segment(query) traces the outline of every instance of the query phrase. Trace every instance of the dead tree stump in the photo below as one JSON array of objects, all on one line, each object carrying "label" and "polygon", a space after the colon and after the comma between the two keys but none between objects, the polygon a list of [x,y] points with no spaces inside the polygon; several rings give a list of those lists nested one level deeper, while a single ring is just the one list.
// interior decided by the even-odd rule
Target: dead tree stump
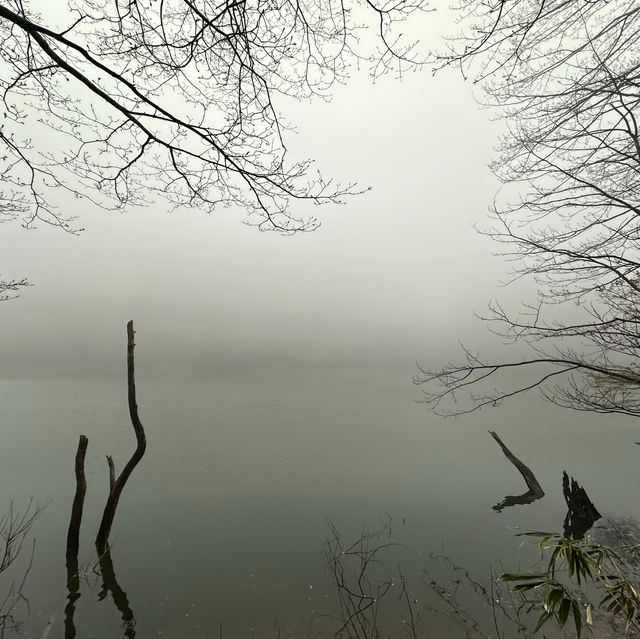
[{"label": "dead tree stump", "polygon": [[584,488],[577,483],[572,476],[571,480],[564,470],[562,482],[563,488],[563,495],[568,508],[568,511],[563,524],[565,538],[582,539],[586,533],[601,516],[601,515],[589,498]]}]

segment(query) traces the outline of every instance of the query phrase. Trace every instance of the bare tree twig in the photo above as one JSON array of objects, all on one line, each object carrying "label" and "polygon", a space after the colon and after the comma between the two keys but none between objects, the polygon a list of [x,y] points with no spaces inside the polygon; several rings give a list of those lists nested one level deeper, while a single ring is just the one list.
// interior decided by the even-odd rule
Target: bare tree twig
[{"label": "bare tree twig", "polygon": [[[10,502],[9,512],[0,518],[0,574],[8,569],[17,559],[23,547],[29,533],[36,520],[48,506],[49,502],[37,507],[32,499],[21,515],[14,511],[13,502]],[[28,562],[20,580],[11,584],[4,596],[0,601],[0,637],[4,637],[5,632],[17,629],[19,624],[19,619],[16,614],[17,605],[21,602],[28,608],[29,604],[24,592],[25,585],[33,564],[36,543],[34,538]]]},{"label": "bare tree twig", "polygon": [[[231,204],[249,213],[248,223],[287,234],[317,228],[317,219],[291,211],[293,205],[334,203],[364,190],[352,184],[340,185],[313,172],[310,160],[290,160],[286,142],[286,125],[281,116],[281,97],[330,99],[334,86],[347,81],[352,62],[368,64],[375,76],[421,66],[424,60],[403,34],[402,25],[413,14],[428,9],[425,0],[392,1],[362,0],[349,8],[337,0],[274,0],[258,3],[179,0],[125,4],[111,0],[78,0],[61,9],[57,24],[48,24],[22,0],[4,0],[0,5],[0,56],[4,63],[0,93],[6,115],[0,133],[0,168],[6,188],[0,194],[0,210],[30,226],[40,220],[74,233],[72,222],[57,206],[61,190],[111,209],[150,201],[151,192],[177,206],[191,206],[210,211]],[[57,140],[49,147],[31,142],[31,122]]]}]

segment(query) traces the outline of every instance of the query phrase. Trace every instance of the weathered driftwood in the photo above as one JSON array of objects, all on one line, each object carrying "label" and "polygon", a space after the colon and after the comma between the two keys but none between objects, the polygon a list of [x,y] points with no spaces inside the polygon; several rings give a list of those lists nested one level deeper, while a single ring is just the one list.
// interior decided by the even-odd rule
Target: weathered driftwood
[{"label": "weathered driftwood", "polygon": [[568,507],[568,511],[563,524],[565,538],[582,539],[587,531],[592,527],[595,522],[601,518],[601,515],[589,498],[584,488],[577,483],[572,476],[571,480],[564,470],[562,482],[563,488],[563,494]]},{"label": "weathered driftwood", "polygon": [[68,530],[66,551],[68,555],[73,553],[77,557],[79,546],[79,534],[83,511],[83,507],[86,490],[86,482],[84,470],[84,462],[89,439],[85,435],[80,435],[75,461],[76,490],[72,506],[72,511]]},{"label": "weathered driftwood", "polygon": [[96,540],[96,545],[100,554],[103,554],[106,548],[113,521],[122,491],[130,475],[143,456],[146,448],[146,439],[144,429],[139,419],[136,398],[134,366],[134,335],[133,322],[129,321],[127,325],[127,376],[129,412],[137,443],[134,453],[122,470],[120,474],[116,479],[114,463],[111,457],[107,455],[107,460],[109,468],[109,494]]},{"label": "weathered driftwood", "polygon": [[545,493],[538,482],[530,468],[515,456],[503,442],[496,432],[488,431],[494,440],[498,443],[507,459],[513,464],[523,477],[529,490],[521,495],[515,496],[506,496],[503,501],[492,508],[499,511],[506,507],[519,504],[527,504],[543,497]]}]

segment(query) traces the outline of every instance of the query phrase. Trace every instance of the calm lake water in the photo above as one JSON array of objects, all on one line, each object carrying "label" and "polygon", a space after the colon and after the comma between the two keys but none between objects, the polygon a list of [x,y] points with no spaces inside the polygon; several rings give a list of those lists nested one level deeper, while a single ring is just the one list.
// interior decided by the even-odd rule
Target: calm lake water
[{"label": "calm lake water", "polygon": [[[391,636],[405,636],[398,569],[405,575],[420,618],[418,629],[423,636],[464,637],[466,630],[443,611],[429,584],[440,582],[450,588],[461,575],[432,553],[445,556],[484,584],[492,570],[527,568],[538,556],[532,547],[521,548],[514,527],[561,531],[566,509],[560,488],[563,469],[583,484],[598,509],[606,515],[640,516],[638,491],[640,430],[631,419],[561,411],[532,396],[459,420],[442,420],[415,401],[421,394],[411,384],[414,364],[345,362],[279,362],[267,365],[248,361],[215,373],[159,375],[138,365],[138,402],[148,441],[147,453],[123,493],[111,536],[113,570],[135,620],[134,635],[140,639],[162,636],[181,638],[229,637],[332,636],[340,624],[329,616],[337,613],[336,596],[324,554],[330,519],[348,543],[390,521],[391,534],[379,543],[394,542],[373,568],[372,577],[396,577],[395,589],[381,603],[381,622]],[[80,547],[81,579],[74,620],[78,638],[131,636],[110,593],[103,597],[93,544],[107,492],[106,454],[113,455],[118,472],[134,449],[135,439],[128,419],[124,374],[122,379],[0,379],[1,411],[0,483],[4,510],[12,498],[18,511],[32,499],[50,504],[31,530],[36,543],[33,565],[24,591],[30,603],[18,636],[41,637],[50,623],[48,639],[64,638],[64,610],[66,603],[65,539],[74,487],[73,461],[79,434],[89,436],[86,469],[88,486]],[[523,480],[486,432],[495,429],[515,454],[531,467],[547,494],[541,501],[496,512],[492,507],[506,495],[525,492]],[[460,602],[492,634],[490,610],[467,587]],[[4,590],[13,574],[4,574],[0,582]],[[23,571],[29,548],[17,566]]]}]

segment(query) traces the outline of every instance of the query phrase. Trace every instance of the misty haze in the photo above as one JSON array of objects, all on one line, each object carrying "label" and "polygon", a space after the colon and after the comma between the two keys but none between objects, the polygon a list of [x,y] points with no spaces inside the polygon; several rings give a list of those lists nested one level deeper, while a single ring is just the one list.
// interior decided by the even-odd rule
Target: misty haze
[{"label": "misty haze", "polygon": [[[550,531],[571,548],[590,549],[591,537],[617,553],[637,543],[640,369],[638,362],[638,142],[640,9],[630,0],[591,2],[514,0],[515,8],[497,18],[501,0],[460,2],[485,28],[464,22],[467,40],[443,39],[459,32],[450,9],[423,4],[264,3],[156,2],[0,0],[0,78],[5,110],[0,128],[0,523],[0,637],[234,639],[239,637],[440,638],[531,636],[546,610],[544,636],[596,636],[637,636],[640,597],[625,589],[630,615],[597,608],[608,587],[595,571],[585,595],[562,566],[562,596],[537,545],[523,543],[518,531]],[[502,573],[527,580],[529,574],[547,575],[526,596],[539,598],[527,613]],[[616,583],[637,584],[638,560],[625,554]],[[561,64],[554,57],[562,31],[575,45]]]}]

